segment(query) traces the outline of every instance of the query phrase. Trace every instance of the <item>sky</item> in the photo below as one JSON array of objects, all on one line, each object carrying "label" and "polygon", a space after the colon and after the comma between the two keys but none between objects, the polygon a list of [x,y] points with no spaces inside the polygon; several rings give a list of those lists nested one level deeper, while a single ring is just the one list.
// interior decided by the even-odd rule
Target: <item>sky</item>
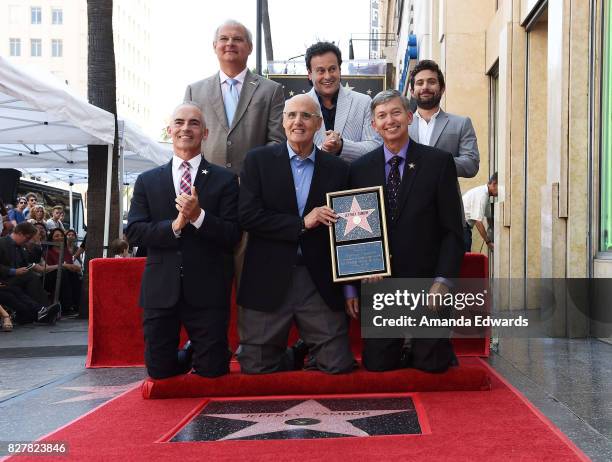
[{"label": "sky", "polygon": [[[256,0],[154,0],[152,35],[153,46],[152,93],[151,109],[154,124],[159,123],[159,129],[148,129],[148,135],[157,137],[174,107],[181,102],[187,85],[211,75],[219,69],[212,45],[213,35],[217,26],[230,18],[242,22],[255,34]],[[370,0],[311,0],[305,3],[292,0],[268,0],[274,55],[275,60],[284,60],[304,53],[307,47],[318,40],[334,41],[341,49],[344,59],[348,60],[348,44],[351,33],[367,33],[369,29],[369,10]],[[355,42],[355,58],[367,59],[367,47],[364,42]],[[254,49],[247,66],[251,69],[255,67],[256,58]],[[263,62],[265,66],[265,50]]]}]

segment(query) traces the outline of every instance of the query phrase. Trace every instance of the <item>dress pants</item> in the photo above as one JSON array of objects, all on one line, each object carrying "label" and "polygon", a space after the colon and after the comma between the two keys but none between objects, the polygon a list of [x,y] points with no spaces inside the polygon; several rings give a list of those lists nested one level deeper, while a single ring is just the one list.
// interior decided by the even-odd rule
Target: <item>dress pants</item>
[{"label": "dress pants", "polygon": [[31,271],[23,275],[11,277],[5,281],[5,285],[12,287],[19,287],[23,292],[40,305],[48,305],[48,297],[43,287],[41,278]]},{"label": "dress pants", "polygon": [[173,308],[144,308],[143,325],[145,341],[145,362],[149,376],[158,379],[174,376],[183,373],[182,366],[178,363],[177,350],[180,339],[180,329],[183,324],[194,348],[193,367],[196,374],[207,377],[216,377],[229,373],[229,359],[227,333],[229,318],[229,307],[195,307],[186,302],[182,295],[179,301]]},{"label": "dress pants", "polygon": [[16,315],[16,321],[20,324],[31,323],[37,321],[37,315],[42,305],[38,303],[25,294],[20,288],[16,287],[2,286],[4,287],[0,287],[0,304],[15,311]]},{"label": "dress pants", "polygon": [[309,353],[314,359],[314,365],[321,371],[334,374],[352,372],[354,359],[351,351],[348,330],[348,320],[344,311],[332,311],[320,296],[305,266],[295,266],[293,270],[292,281],[285,299],[280,307],[274,311],[261,311],[240,307],[238,323],[240,338],[240,346],[238,357],[243,373],[256,374],[294,370],[286,351],[290,329],[295,321],[300,336],[309,348]]},{"label": "dress pants", "polygon": [[429,372],[445,372],[453,362],[455,357],[452,345],[448,338],[414,338],[410,340],[410,347],[407,357],[404,357],[404,338],[368,338],[364,340],[362,358],[364,367],[368,370],[378,372],[393,370],[406,367],[413,368]]}]

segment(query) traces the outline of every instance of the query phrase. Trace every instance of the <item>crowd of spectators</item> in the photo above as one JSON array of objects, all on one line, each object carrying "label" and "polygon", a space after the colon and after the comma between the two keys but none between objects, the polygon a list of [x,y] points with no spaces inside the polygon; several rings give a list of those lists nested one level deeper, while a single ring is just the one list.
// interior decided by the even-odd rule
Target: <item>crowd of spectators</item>
[{"label": "crowd of spectators", "polygon": [[[12,331],[14,321],[19,324],[38,322],[54,323],[61,316],[70,316],[78,313],[82,284],[82,257],[84,246],[79,246],[77,232],[72,229],[66,230],[63,221],[65,213],[62,205],[51,207],[49,215],[44,206],[38,203],[38,196],[34,193],[29,193],[24,197],[19,197],[13,206],[6,206],[0,200],[0,214],[2,221],[0,240],[0,330],[5,331]],[[60,303],[52,303],[54,299]]]}]

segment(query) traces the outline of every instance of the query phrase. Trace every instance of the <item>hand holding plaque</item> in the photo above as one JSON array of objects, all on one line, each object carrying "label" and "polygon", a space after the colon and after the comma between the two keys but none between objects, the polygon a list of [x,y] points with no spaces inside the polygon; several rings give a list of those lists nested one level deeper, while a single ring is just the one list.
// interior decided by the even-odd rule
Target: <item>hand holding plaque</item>
[{"label": "hand holding plaque", "polygon": [[330,240],[332,256],[333,276],[335,282],[375,277],[389,276],[391,274],[386,227],[383,192],[383,187],[375,187],[328,193],[327,198],[328,205],[335,213],[337,219],[330,228]]}]

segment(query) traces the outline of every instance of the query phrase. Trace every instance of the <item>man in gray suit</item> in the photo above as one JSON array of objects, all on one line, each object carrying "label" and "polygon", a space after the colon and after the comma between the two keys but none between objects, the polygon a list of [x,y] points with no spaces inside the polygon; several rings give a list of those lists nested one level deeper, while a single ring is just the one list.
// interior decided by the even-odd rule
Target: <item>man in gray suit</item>
[{"label": "man in gray suit", "polygon": [[213,46],[219,62],[220,71],[207,78],[187,86],[184,99],[198,104],[201,108],[209,130],[209,135],[202,145],[202,151],[209,162],[226,168],[237,174],[240,173],[245,155],[252,148],[267,144],[284,142],[285,137],[282,125],[282,114],[284,103],[282,86],[272,81],[251,73],[247,67],[247,60],[252,51],[252,35],[244,25],[236,21],[229,20],[216,29]]},{"label": "man in gray suit", "polygon": [[440,107],[440,102],[445,90],[445,84],[444,77],[437,63],[431,60],[423,60],[418,62],[411,72],[409,83],[412,99],[416,101],[417,109],[414,113],[414,121],[409,127],[409,135],[414,141],[451,153],[454,157],[458,177],[472,178],[477,174],[479,167],[479,154],[475,132],[470,118],[444,112]]},{"label": "man in gray suit", "polygon": [[309,80],[313,86],[312,90],[307,94],[320,106],[324,122],[315,135],[314,141],[316,146],[323,151],[339,156],[343,159],[350,162],[375,149],[382,144],[371,125],[370,104],[371,98],[364,94],[352,91],[347,88],[341,86],[341,77],[340,70],[342,62],[341,53],[338,47],[328,42],[318,42],[308,48],[305,57]]}]

